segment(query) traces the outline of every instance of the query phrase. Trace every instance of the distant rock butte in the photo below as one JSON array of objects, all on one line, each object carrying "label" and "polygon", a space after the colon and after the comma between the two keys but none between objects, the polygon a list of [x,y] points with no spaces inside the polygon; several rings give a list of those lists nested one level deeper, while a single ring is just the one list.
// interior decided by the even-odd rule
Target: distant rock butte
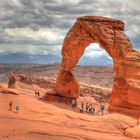
[{"label": "distant rock butte", "polygon": [[[140,115],[140,52],[133,49],[130,41],[123,31],[124,29],[124,24],[122,21],[104,17],[86,16],[85,17],[81,17],[77,19],[77,20],[73,26],[67,34],[64,40],[62,51],[62,58],[61,67],[57,77],[56,83],[55,87],[56,91],[67,97],[77,98],[79,95],[79,84],[78,82],[72,73],[72,70],[78,62],[80,58],[84,53],[85,48],[91,43],[95,42],[99,44],[101,48],[105,49],[108,54],[112,57],[113,61],[115,76],[113,84],[112,94],[111,96],[109,110],[111,112],[120,112],[127,113],[135,115]],[[85,74],[87,73],[82,73]]]}]

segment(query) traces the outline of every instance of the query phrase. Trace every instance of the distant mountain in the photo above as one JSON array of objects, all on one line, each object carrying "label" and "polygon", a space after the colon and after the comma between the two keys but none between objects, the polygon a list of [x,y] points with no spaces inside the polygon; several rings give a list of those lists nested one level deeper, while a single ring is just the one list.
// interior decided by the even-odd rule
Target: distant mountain
[{"label": "distant mountain", "polygon": [[[4,54],[0,53],[0,63],[13,64],[21,64],[25,63],[24,64],[28,63],[29,64],[49,64],[60,63],[61,61],[61,56],[57,55],[50,54],[46,55],[35,55],[20,53],[6,53]],[[106,66],[112,65],[112,61],[108,56],[104,55],[99,55],[101,56],[92,57],[94,56],[84,56],[80,58],[82,59],[80,59],[78,64],[81,65],[89,65],[94,66],[92,65],[99,66],[104,66],[108,65]]]},{"label": "distant mountain", "polygon": [[20,63],[24,64],[22,63],[37,64],[49,64],[60,63],[61,61],[61,56],[49,54],[47,55],[35,55],[20,53],[8,53],[4,54],[0,53],[0,63],[16,64]]},{"label": "distant mountain", "polygon": [[78,64],[81,65],[89,65],[94,66],[92,65],[99,66],[109,66],[113,64],[111,63],[113,63],[111,58],[106,55],[100,55],[95,57],[94,55],[94,57],[90,56],[91,57],[87,56],[80,57],[82,58],[80,59]]}]

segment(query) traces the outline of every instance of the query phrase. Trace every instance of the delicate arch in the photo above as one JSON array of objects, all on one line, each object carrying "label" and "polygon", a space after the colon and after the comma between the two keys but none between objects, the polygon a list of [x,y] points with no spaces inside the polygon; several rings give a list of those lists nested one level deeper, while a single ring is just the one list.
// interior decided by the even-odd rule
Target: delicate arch
[{"label": "delicate arch", "polygon": [[123,33],[124,28],[124,24],[122,21],[109,18],[102,17],[88,16],[78,18],[76,22],[72,28],[65,37],[62,50],[62,59],[61,66],[56,82],[56,91],[67,97],[77,98],[79,95],[79,84],[72,73],[72,70],[78,62],[80,58],[83,54],[86,47],[91,43],[95,42],[99,43],[100,47],[106,50],[108,54],[112,57],[114,65],[115,78],[114,79],[112,93],[109,110],[112,111],[121,111],[125,109],[126,112],[130,112],[134,114],[138,113],[138,111],[140,115],[140,52],[133,50],[131,43],[127,36]]}]

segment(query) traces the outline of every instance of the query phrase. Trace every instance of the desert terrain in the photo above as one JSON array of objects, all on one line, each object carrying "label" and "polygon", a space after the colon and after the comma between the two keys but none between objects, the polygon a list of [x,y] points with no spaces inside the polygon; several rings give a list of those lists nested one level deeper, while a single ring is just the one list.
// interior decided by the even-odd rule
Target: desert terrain
[{"label": "desert terrain", "polygon": [[[131,117],[119,114],[109,114],[102,116],[97,116],[91,115],[84,113],[80,113],[78,109],[72,109],[71,106],[62,103],[42,101],[35,98],[34,95],[29,94],[15,95],[0,93],[0,104],[1,108],[0,113],[0,139],[3,140],[47,140],[45,139],[52,140],[57,140],[61,139],[68,140],[122,140],[129,140],[135,137],[135,133],[140,134],[134,130],[138,130],[139,126],[136,126],[137,122],[135,118],[131,118]],[[9,111],[8,103],[11,99],[16,103],[20,103],[21,109],[19,113],[17,113],[14,108],[13,111]],[[131,136],[130,138],[126,135]]]},{"label": "desert terrain", "polygon": [[[1,65],[1,70],[3,77],[1,77],[0,96],[0,139],[3,140],[58,140],[62,139],[67,140],[121,140],[140,139],[140,128],[137,117],[133,116],[124,115],[116,113],[108,113],[107,108],[111,90],[111,88],[107,88],[96,85],[92,85],[81,80],[80,83],[81,90],[80,93],[81,96],[77,99],[78,104],[76,108],[72,108],[71,104],[68,104],[64,101],[59,102],[59,97],[50,99],[47,95],[47,93],[50,93],[54,86],[55,81],[55,77],[57,73],[57,69],[59,65],[44,66],[43,70],[42,66],[33,66],[32,70],[30,65],[28,70],[28,65],[17,65],[15,66]],[[105,67],[105,70],[101,69],[98,72],[98,68],[86,67],[76,67],[77,75],[86,69],[88,74],[91,74],[91,71],[94,71],[98,73],[101,73],[102,77],[109,73],[111,70]],[[81,102],[88,102],[93,104],[96,107],[95,114],[90,114],[85,112],[83,113],[80,112],[80,108]],[[15,71],[17,80],[15,88],[7,88],[8,78],[4,78],[12,71]],[[102,96],[105,107],[104,116],[99,112],[100,98]],[[40,91],[40,98],[36,98],[34,92],[36,89]],[[14,103],[12,112],[9,109],[9,102],[12,100]],[[15,104],[20,104],[21,108],[18,113],[15,109]],[[17,79],[22,76],[22,81]],[[112,82],[108,80],[108,84]],[[2,84],[2,80],[4,81]]]},{"label": "desert terrain", "polygon": [[[113,79],[114,75],[112,66],[95,66],[97,67],[91,66],[79,66],[81,65],[77,66],[73,69],[74,74],[79,81],[87,84],[94,85],[99,85],[99,86],[111,88],[112,86]],[[39,76],[53,77],[56,78],[57,73],[60,66],[59,64],[42,65],[40,64],[0,64],[0,82],[4,82],[7,83],[8,81],[8,77],[7,75],[11,72],[15,72],[18,74],[24,74],[30,76],[34,75]]]}]

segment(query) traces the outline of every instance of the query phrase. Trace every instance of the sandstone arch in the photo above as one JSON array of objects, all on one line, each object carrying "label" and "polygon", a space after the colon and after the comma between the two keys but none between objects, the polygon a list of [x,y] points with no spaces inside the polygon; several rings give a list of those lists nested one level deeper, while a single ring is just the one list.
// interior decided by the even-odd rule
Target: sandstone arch
[{"label": "sandstone arch", "polygon": [[56,91],[60,93],[65,96],[70,97],[77,98],[79,95],[79,86],[78,82],[75,78],[71,71],[78,62],[79,58],[83,55],[85,48],[91,43],[95,42],[99,43],[100,47],[106,50],[113,60],[113,64],[115,75],[112,92],[109,110],[111,111],[124,112],[134,114],[140,114],[140,52],[133,49],[130,41],[123,31],[124,29],[124,24],[122,21],[104,17],[87,16],[78,18],[74,25],[70,30],[66,36],[64,40],[62,51],[62,58],[61,67],[57,78],[55,87]]}]

